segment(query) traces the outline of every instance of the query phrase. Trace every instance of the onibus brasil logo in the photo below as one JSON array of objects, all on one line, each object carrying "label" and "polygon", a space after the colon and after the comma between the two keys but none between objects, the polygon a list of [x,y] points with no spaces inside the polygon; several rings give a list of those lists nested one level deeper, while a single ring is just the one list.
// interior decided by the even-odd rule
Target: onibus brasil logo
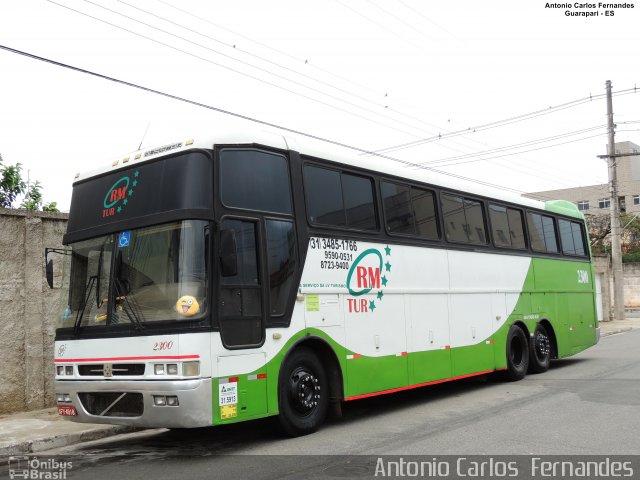
[{"label": "onibus brasil logo", "polygon": [[128,204],[134,192],[134,189],[138,184],[139,171],[137,169],[133,174],[133,181],[128,175],[123,177],[116,181],[108,191],[104,199],[102,217],[104,218],[111,217],[120,213],[121,213]]},{"label": "onibus brasil logo", "polygon": [[[384,295],[384,289],[387,285],[389,280],[387,275],[390,274],[392,265],[389,260],[391,253],[391,248],[387,245],[384,249],[385,254],[383,255],[380,250],[374,248],[368,249],[361,253],[354,261],[349,271],[346,282],[349,293],[353,298],[347,298],[349,313],[359,313],[374,312],[378,305],[382,302]],[[365,298],[359,298],[366,295],[370,295]],[[374,296],[371,296],[372,291]]]}]

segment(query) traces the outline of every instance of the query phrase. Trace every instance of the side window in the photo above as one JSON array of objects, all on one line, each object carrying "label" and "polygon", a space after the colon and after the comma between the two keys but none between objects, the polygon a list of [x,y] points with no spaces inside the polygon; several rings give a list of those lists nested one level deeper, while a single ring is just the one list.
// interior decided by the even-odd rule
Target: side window
[{"label": "side window", "polygon": [[342,180],[343,195],[347,221],[347,227],[363,230],[377,230],[377,221],[375,211],[372,180],[369,178],[342,173]]},{"label": "side window", "polygon": [[475,200],[469,199],[459,196],[448,194],[441,194],[442,203],[443,219],[445,227],[445,235],[448,241],[482,245],[487,243],[483,210],[480,202]]},{"label": "side window", "polygon": [[257,242],[257,226],[256,222],[231,219],[225,219],[222,223],[222,229],[235,231],[237,262],[237,274],[233,276],[221,277],[219,307],[220,314],[218,319],[220,326],[222,339],[225,346],[236,347],[257,345],[261,343],[263,336],[261,287],[259,277]]},{"label": "side window", "polygon": [[389,232],[401,234],[415,234],[416,230],[415,223],[415,219],[411,209],[410,187],[382,181],[381,184],[381,191],[386,222],[386,226]]},{"label": "side window", "polygon": [[523,219],[522,211],[515,209],[494,204],[489,204],[489,213],[491,222],[493,241],[496,246],[509,248],[520,249],[526,248],[524,236]]},{"label": "side window", "polygon": [[220,192],[222,203],[229,207],[287,214],[292,214],[292,204],[287,160],[284,156],[257,150],[223,149],[220,153]]},{"label": "side window", "polygon": [[411,190],[411,199],[413,212],[415,219],[417,234],[422,237],[429,239],[436,240],[440,238],[437,221],[435,194],[430,191],[412,187]]},{"label": "side window", "polygon": [[536,213],[528,212],[527,215],[527,221],[529,230],[531,246],[534,251],[542,252],[557,253],[558,249],[557,245],[555,224],[553,218],[549,216]]},{"label": "side window", "polygon": [[267,252],[270,296],[270,316],[282,316],[285,312],[288,298],[291,291],[294,272],[297,258],[295,237],[293,223],[289,221],[269,219],[265,221],[266,230]]},{"label": "side window", "polygon": [[360,230],[378,230],[373,190],[373,181],[368,177],[354,175],[311,165],[307,165],[304,169],[305,193],[310,223],[314,224],[344,227]]},{"label": "side window", "polygon": [[585,256],[582,228],[580,223],[561,219],[558,222],[559,231],[560,235],[563,253],[569,255]]},{"label": "side window", "polygon": [[305,183],[305,190],[310,219],[311,223],[338,226],[346,226],[346,220],[343,203],[340,173],[332,170],[310,166],[306,166],[304,171]]},{"label": "side window", "polygon": [[435,205],[435,198],[433,192],[418,188],[382,181],[381,186],[387,229],[391,233],[415,235],[425,238],[435,240],[439,238]]}]

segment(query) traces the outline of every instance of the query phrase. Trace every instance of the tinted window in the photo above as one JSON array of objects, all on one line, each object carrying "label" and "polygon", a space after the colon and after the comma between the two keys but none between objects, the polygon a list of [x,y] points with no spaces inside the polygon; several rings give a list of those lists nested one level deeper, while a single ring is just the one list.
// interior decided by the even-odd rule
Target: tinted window
[{"label": "tinted window", "polygon": [[310,166],[305,167],[305,191],[309,213],[309,218],[312,223],[339,226],[346,226],[346,218],[344,213],[340,173],[336,171]]},{"label": "tinted window", "polygon": [[220,313],[218,320],[224,345],[232,347],[256,345],[260,344],[263,337],[261,288],[259,279],[256,222],[226,219],[222,223],[222,229],[235,231],[237,262],[237,276],[221,277],[220,296],[218,304]]},{"label": "tinted window", "polygon": [[269,279],[270,297],[270,313],[277,316],[285,314],[287,300],[292,289],[291,287],[295,267],[296,259],[295,236],[292,222],[276,220],[266,220],[267,255]]},{"label": "tinted window", "polygon": [[525,246],[522,212],[519,210],[493,204],[490,204],[489,209],[493,239],[496,246],[502,247],[523,249]]},{"label": "tinted window", "polygon": [[389,232],[403,234],[417,235],[430,239],[439,239],[435,209],[435,201],[433,192],[413,187],[387,182],[381,182],[381,188],[387,228]]},{"label": "tinted window", "polygon": [[283,156],[255,150],[221,150],[220,155],[220,180],[221,200],[225,206],[254,210],[291,214],[292,208],[287,159]]},{"label": "tinted window", "polygon": [[442,199],[443,221],[445,225],[445,234],[448,241],[459,242],[474,244],[486,244],[487,242],[484,226],[484,216],[482,206],[480,202],[462,197],[447,194],[443,194]]},{"label": "tinted window", "polygon": [[585,254],[582,230],[580,223],[560,219],[558,222],[559,231],[561,239],[563,253],[570,255],[575,255],[584,256]]},{"label": "tinted window", "polygon": [[555,225],[552,217],[535,213],[528,212],[527,219],[532,249],[536,251],[554,253],[558,252],[555,229]]},{"label": "tinted window", "polygon": [[367,230],[373,230],[377,229],[377,222],[375,212],[372,181],[368,178],[346,174],[342,174],[342,179],[343,195],[347,220],[347,225],[351,228]]},{"label": "tinted window", "polygon": [[382,181],[381,184],[381,190],[383,201],[383,206],[385,214],[386,224],[388,231],[401,234],[416,234],[415,219],[411,207],[410,187]]},{"label": "tinted window", "polygon": [[374,230],[378,229],[373,191],[373,181],[369,178],[340,172],[324,168],[309,165],[304,168],[305,186],[305,192],[310,223],[352,228],[360,230]]},{"label": "tinted window", "polygon": [[416,225],[417,235],[434,240],[439,238],[436,213],[435,196],[433,192],[411,187],[411,193],[412,207]]}]

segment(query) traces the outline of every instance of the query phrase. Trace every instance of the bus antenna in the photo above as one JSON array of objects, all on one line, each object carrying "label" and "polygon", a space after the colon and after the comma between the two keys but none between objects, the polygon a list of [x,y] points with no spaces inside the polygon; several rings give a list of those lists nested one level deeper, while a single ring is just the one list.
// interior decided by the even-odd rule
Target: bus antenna
[{"label": "bus antenna", "polygon": [[142,138],[137,150],[140,150],[145,137],[147,133],[150,126],[150,122],[149,122],[142,137]]}]

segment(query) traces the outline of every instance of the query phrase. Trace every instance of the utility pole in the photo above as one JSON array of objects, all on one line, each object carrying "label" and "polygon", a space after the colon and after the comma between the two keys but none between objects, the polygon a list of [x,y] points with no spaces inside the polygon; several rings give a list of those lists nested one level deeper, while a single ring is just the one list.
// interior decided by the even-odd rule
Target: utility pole
[{"label": "utility pole", "polygon": [[611,250],[613,285],[614,320],[624,320],[624,286],[621,245],[620,213],[618,193],[617,164],[618,158],[615,151],[614,131],[615,127],[613,119],[612,96],[612,88],[611,81],[607,79],[606,84],[607,112],[608,124],[608,143],[607,156],[609,179],[610,201],[611,245]]}]

